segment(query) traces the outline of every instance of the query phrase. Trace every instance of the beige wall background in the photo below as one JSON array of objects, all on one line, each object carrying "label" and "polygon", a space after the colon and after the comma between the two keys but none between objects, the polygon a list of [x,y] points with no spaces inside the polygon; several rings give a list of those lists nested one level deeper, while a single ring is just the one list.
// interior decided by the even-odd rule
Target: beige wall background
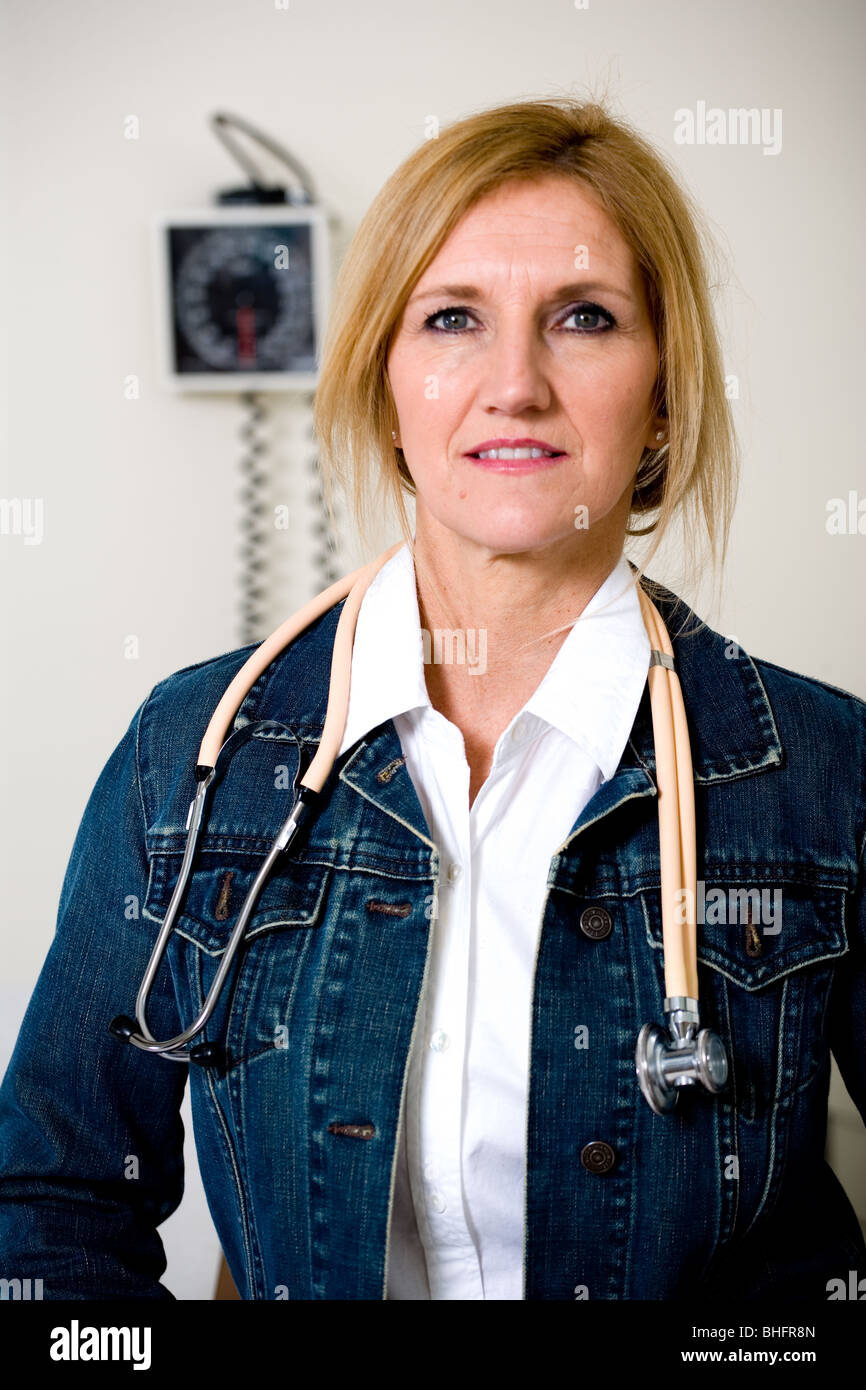
[{"label": "beige wall background", "polygon": [[[862,148],[866,91],[862,78],[866,9],[857,1],[654,0],[479,0],[414,4],[409,0],[149,0],[148,5],[118,5],[110,0],[7,0],[2,10],[3,354],[3,496],[44,499],[42,543],[0,535],[3,576],[3,905],[0,920],[0,1067],[4,1069],[53,930],[63,872],[89,790],[141,699],[169,672],[240,645],[236,595],[242,408],[233,396],[173,398],[158,387],[149,220],[154,210],[210,206],[217,190],[245,181],[206,124],[216,109],[236,111],[285,143],[314,174],[322,200],[340,220],[334,269],[365,209],[393,168],[423,139],[429,116],[443,123],[499,101],[571,92],[607,79],[620,111],[669,154],[714,228],[728,265],[716,296],[743,451],[743,477],[720,606],[706,584],[680,588],[709,622],[755,654],[866,696],[862,601],[866,586],[866,534],[827,534],[829,499],[866,499],[861,443],[864,309]],[[268,631],[320,587],[310,573],[309,504],[310,423],[303,404],[282,396],[267,399],[272,500],[288,500],[295,524],[272,538]],[[189,1139],[187,1194],[179,1211],[161,1228],[169,1256],[166,1283],[179,1298],[211,1298],[219,1255]],[[677,144],[675,111],[700,105],[780,112],[781,146]],[[866,1221],[866,1135],[861,1121],[834,1075],[830,1157]],[[653,575],[678,588],[678,552],[668,547]],[[129,373],[140,379],[139,400],[123,395]],[[123,138],[128,116],[139,118],[140,138]],[[348,533],[341,572],[356,562]],[[124,656],[129,635],[138,638],[138,658]]]}]

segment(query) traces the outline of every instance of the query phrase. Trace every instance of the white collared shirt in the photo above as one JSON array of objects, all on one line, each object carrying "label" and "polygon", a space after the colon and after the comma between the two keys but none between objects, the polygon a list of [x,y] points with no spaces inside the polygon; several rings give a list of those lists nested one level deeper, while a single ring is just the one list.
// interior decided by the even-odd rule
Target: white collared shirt
[{"label": "white collared shirt", "polygon": [[[388,1299],[522,1300],[525,1151],[532,989],[550,863],[602,781],[612,777],[628,741],[647,677],[650,648],[628,562],[623,555],[574,624],[537,689],[496,741],[490,772],[469,809],[470,772],[461,731],[432,706],[426,689],[414,563],[406,544],[380,570],[361,601],[355,637],[348,716],[340,754],[386,719],[393,719],[413,784],[441,859],[429,962],[408,1066],[389,1242]],[[438,647],[439,659],[448,659],[448,647]]]}]

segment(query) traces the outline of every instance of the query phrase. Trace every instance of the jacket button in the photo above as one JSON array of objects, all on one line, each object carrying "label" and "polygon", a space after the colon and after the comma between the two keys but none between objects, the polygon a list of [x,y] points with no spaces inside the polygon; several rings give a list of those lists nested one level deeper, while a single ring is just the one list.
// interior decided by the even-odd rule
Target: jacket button
[{"label": "jacket button", "polygon": [[582,1164],[590,1173],[597,1174],[607,1173],[613,1166],[616,1158],[615,1150],[605,1141],[591,1141],[581,1150],[580,1157]]},{"label": "jacket button", "polygon": [[604,908],[600,906],[591,906],[584,909],[579,920],[580,928],[584,935],[593,940],[599,940],[604,939],[610,935],[613,929],[613,923],[610,913]]}]

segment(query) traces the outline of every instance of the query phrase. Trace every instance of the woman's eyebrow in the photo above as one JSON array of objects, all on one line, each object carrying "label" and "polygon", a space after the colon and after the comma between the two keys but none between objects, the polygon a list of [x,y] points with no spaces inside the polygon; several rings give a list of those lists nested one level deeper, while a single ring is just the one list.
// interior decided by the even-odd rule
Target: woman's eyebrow
[{"label": "woman's eyebrow", "polygon": [[[553,291],[543,302],[550,303],[579,298],[589,293],[599,292],[627,299],[634,297],[629,291],[603,281],[589,280],[566,284]],[[428,298],[452,298],[468,300],[481,301],[485,298],[483,291],[472,285],[466,284],[446,284],[418,291],[410,297],[409,303]]]}]

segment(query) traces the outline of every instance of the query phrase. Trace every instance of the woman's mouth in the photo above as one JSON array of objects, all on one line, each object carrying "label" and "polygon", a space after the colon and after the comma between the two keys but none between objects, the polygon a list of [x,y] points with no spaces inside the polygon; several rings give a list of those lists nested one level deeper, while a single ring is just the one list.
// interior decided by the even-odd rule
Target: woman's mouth
[{"label": "woman's mouth", "polygon": [[565,452],[547,450],[539,447],[498,447],[476,453],[468,453],[464,456],[474,465],[492,471],[514,474],[523,474],[554,466],[569,456]]}]

